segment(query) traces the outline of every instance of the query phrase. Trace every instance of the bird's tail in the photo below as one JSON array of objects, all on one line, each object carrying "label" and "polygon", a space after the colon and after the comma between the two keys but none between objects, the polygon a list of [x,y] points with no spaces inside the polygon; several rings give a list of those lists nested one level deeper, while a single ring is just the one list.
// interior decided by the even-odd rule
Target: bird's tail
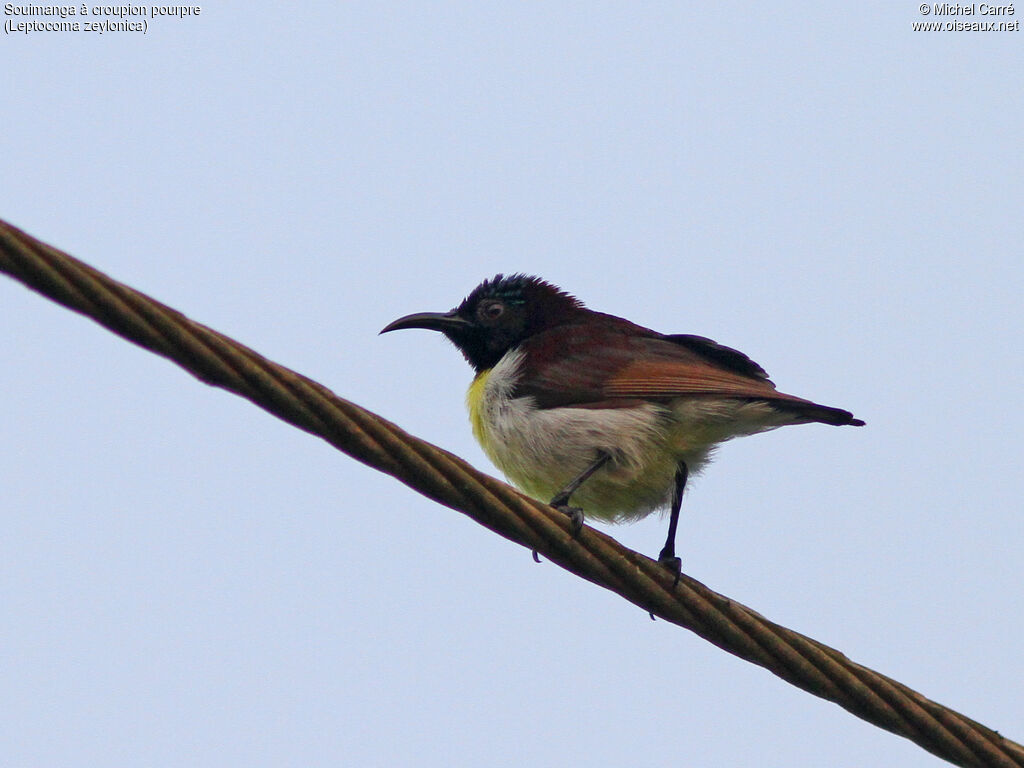
[{"label": "bird's tail", "polygon": [[854,417],[852,413],[846,410],[822,405],[808,401],[794,400],[777,400],[772,403],[779,410],[797,415],[807,422],[815,422],[838,426],[865,426],[865,421]]}]

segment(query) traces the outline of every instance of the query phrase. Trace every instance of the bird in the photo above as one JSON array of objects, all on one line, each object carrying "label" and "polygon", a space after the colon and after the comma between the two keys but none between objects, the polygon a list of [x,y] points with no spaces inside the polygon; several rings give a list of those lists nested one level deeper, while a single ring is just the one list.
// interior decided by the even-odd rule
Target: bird
[{"label": "bird", "polygon": [[778,391],[763,368],[741,352],[699,335],[663,334],[617,316],[588,309],[577,297],[538,277],[517,272],[484,280],[457,306],[449,312],[421,312],[403,316],[384,327],[381,334],[404,329],[424,329],[441,332],[462,354],[475,373],[466,397],[473,434],[491,461],[519,489],[569,515],[572,534],[577,536],[585,516],[609,523],[632,522],[657,511],[669,512],[668,533],[657,560],[679,578],[681,563],[675,548],[682,498],[689,478],[704,470],[719,443],[789,425],[810,423],[862,426],[866,423],[849,412]]}]

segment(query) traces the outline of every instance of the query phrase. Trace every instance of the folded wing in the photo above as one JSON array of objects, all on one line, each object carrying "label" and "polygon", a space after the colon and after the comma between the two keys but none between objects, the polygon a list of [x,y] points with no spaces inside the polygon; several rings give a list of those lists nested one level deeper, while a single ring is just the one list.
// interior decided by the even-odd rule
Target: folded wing
[{"label": "folded wing", "polygon": [[615,322],[560,326],[530,338],[522,346],[525,356],[523,374],[514,394],[532,396],[540,408],[567,407],[629,407],[640,401],[667,401],[680,397],[722,397],[764,401],[807,420],[837,425],[862,425],[849,411],[821,405],[805,399],[779,392],[761,367],[741,353],[699,336],[665,336],[615,318]]}]

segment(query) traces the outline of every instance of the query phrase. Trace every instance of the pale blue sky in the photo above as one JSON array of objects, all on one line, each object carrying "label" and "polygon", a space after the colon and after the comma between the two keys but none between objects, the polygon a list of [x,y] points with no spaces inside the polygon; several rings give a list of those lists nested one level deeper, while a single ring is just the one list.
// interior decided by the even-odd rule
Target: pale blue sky
[{"label": "pale blue sky", "polygon": [[[1024,739],[1024,516],[1021,509],[1022,253],[1024,33],[917,33],[918,2],[742,6],[615,3],[268,4],[205,4],[200,18],[153,22],[148,34],[35,33],[1,40],[0,216],[494,473],[471,437],[462,400],[471,373],[454,349],[424,332],[376,336],[385,323],[409,311],[449,309],[483,278],[502,270],[540,273],[596,307],[666,332],[703,334],[751,354],[785,391],[853,410],[867,428],[797,427],[729,444],[686,496],[679,548],[687,572],[717,590],[1019,740]],[[237,399],[215,390],[6,279],[0,279],[0,520],[0,743],[10,766],[446,766],[451,765],[934,766],[938,759],[579,580]],[[661,548],[663,520],[604,529],[648,555]]]}]

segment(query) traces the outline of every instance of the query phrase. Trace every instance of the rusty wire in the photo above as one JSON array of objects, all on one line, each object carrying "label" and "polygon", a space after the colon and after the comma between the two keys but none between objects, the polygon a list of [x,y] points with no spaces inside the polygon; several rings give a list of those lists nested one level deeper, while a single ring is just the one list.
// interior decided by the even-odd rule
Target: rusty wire
[{"label": "rusty wire", "polygon": [[1024,767],[1024,747],[889,678],[849,660],[844,654],[773,622],[684,574],[673,589],[673,576],[656,563],[588,526],[572,539],[566,516],[477,470],[458,457],[413,436],[379,416],[337,396],[318,383],[266,359],[241,344],[202,325],[0,220],[0,269],[46,297],[91,318],[125,339],[171,360],[202,381],[240,395],[284,421],[320,437],[348,455],[403,482],[425,496],[461,512],[500,535],[533,550],[571,572],[616,593],[650,613],[692,631],[726,651],[761,666],[794,685],[838,705],[869,722],[908,739],[954,765]]}]

